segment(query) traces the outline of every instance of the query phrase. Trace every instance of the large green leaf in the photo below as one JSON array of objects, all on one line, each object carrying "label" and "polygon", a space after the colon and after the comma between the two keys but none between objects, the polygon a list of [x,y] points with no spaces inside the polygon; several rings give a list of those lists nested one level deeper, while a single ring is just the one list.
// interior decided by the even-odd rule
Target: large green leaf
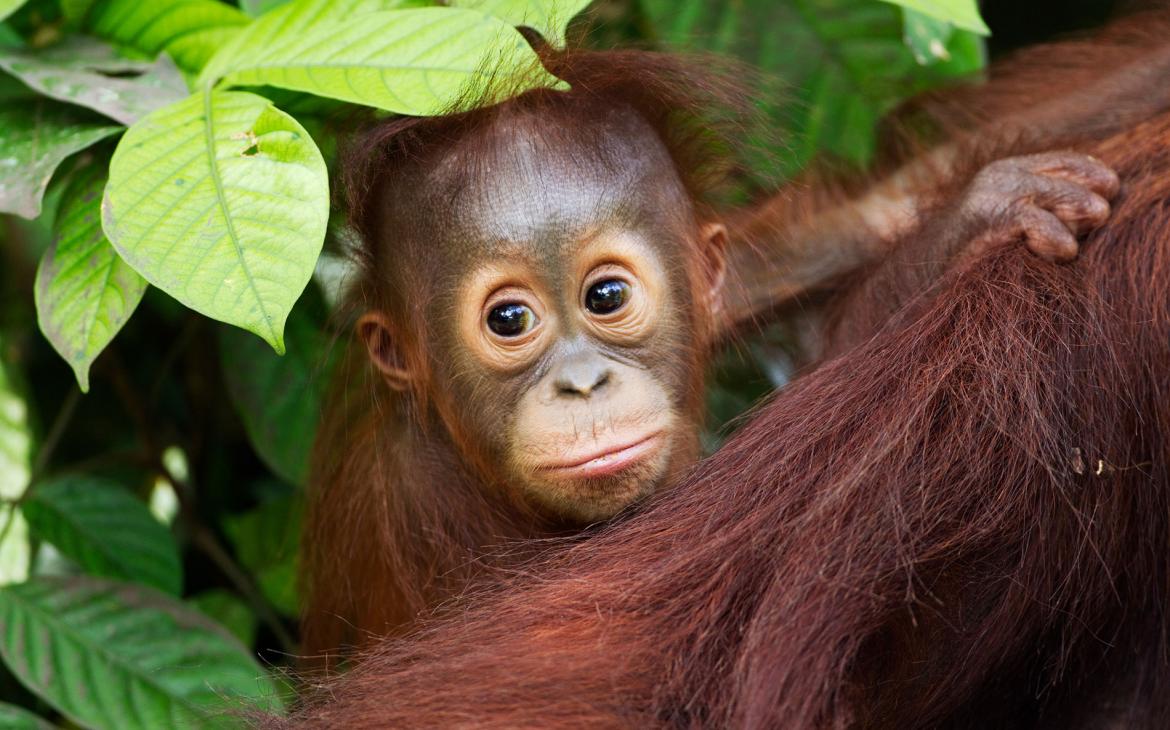
[{"label": "large green leaf", "polygon": [[241,721],[230,714],[245,702],[276,701],[273,684],[244,648],[230,634],[191,608],[150,589],[84,577],[42,578],[0,590],[0,656],[21,682],[74,722],[86,727],[122,730],[167,728],[238,727]]},{"label": "large green leaf", "polygon": [[207,60],[244,25],[249,22],[249,18],[236,8],[217,0],[97,0],[86,13],[83,27],[95,35],[136,49],[152,56],[165,50],[170,54],[180,68],[190,73],[197,73]]},{"label": "large green leaf", "polygon": [[977,0],[882,0],[921,13],[963,29],[982,35],[989,35],[990,31],[980,14],[978,7]]},{"label": "large green leaf", "polygon": [[2,21],[22,6],[27,0],[0,0],[0,21]]},{"label": "large green leaf", "polygon": [[95,164],[88,167],[71,182],[63,196],[54,226],[54,242],[42,259],[37,272],[35,299],[40,328],[58,352],[72,367],[82,391],[87,393],[89,367],[134,312],[146,289],[146,281],[120,258],[102,232],[100,204],[106,177],[105,164]]},{"label": "large green leaf", "polygon": [[[451,8],[411,8],[323,18],[309,24],[285,22],[302,6],[294,4],[271,11],[279,22],[271,22],[266,15],[244,31],[209,62],[199,81],[207,85],[221,79],[228,85],[272,85],[410,115],[437,115],[464,101],[560,84],[542,68],[533,50],[516,29],[496,18],[474,11]],[[310,7],[317,8],[317,0],[310,0]]]},{"label": "large green leaf", "polygon": [[324,239],[329,207],[327,169],[319,151],[301,125],[263,98],[250,93],[215,91],[196,95],[151,114],[126,132],[113,156],[103,204],[103,230],[123,258],[150,282],[198,312],[254,332],[283,353],[283,327],[289,311],[309,280]]},{"label": "large green leaf", "polygon": [[40,51],[12,50],[0,52],[0,66],[40,93],[58,100],[90,108],[126,125],[131,124],[149,112],[185,97],[187,93],[186,85],[172,61],[165,54],[152,64],[120,57],[113,48],[99,41],[79,36],[71,36],[63,43]]},{"label": "large green leaf", "polygon": [[763,159],[751,161],[756,169],[767,174],[791,175],[805,166],[813,156],[823,152],[861,165],[871,160],[876,144],[875,130],[878,120],[904,99],[956,76],[968,74],[982,66],[980,46],[970,33],[956,31],[945,46],[951,60],[923,67],[904,43],[901,10],[872,0],[747,0],[734,6],[718,0],[640,0],[666,45],[733,55],[779,77],[780,86],[765,88],[761,101],[781,139]]},{"label": "large green leaf", "polygon": [[15,705],[0,702],[0,728],[7,730],[54,730],[54,726],[43,719],[25,709]]},{"label": "large green leaf", "polygon": [[221,332],[220,347],[222,367],[229,395],[245,426],[251,443],[265,463],[275,474],[294,484],[304,485],[307,479],[309,457],[321,412],[324,390],[329,377],[328,339],[302,305],[297,307],[289,319],[287,328],[288,354],[277,357],[258,340],[235,329],[224,328]]},{"label": "large green leaf", "polygon": [[182,586],[182,568],[177,547],[168,529],[154,518],[145,504],[114,483],[93,476],[73,475],[39,483],[22,504],[21,508],[34,534],[54,546],[93,575],[139,582],[175,595],[180,593]]},{"label": "large green leaf", "polygon": [[200,74],[202,82],[209,85],[239,66],[240,59],[256,56],[256,50],[284,40],[291,35],[305,32],[307,29],[336,24],[341,21],[374,12],[413,7],[430,7],[436,4],[430,0],[283,0],[272,4],[261,13],[252,13],[259,16],[249,24],[245,32],[238,33],[221,47]]},{"label": "large green leaf", "polygon": [[240,6],[242,10],[252,17],[258,17],[266,12],[289,2],[291,0],[240,0]]},{"label": "large green leaf", "polygon": [[497,17],[513,25],[534,28],[553,46],[563,48],[566,42],[565,33],[569,22],[590,4],[593,0],[452,0],[451,5],[480,11]]},{"label": "large green leaf", "polygon": [[54,171],[65,158],[119,131],[121,127],[94,119],[91,115],[52,101],[29,98],[6,102],[0,109],[0,213],[13,213],[29,219],[39,216],[43,194]]}]

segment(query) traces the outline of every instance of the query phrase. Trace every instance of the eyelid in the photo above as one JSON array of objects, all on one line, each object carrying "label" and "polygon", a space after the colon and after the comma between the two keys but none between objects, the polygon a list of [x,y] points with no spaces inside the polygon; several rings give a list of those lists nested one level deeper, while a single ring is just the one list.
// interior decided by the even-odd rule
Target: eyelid
[{"label": "eyelid", "polygon": [[628,267],[616,262],[606,262],[593,267],[583,280],[582,295],[595,284],[605,280],[614,279],[619,279],[632,286],[638,277]]},{"label": "eyelid", "polygon": [[[617,263],[603,263],[590,270],[583,280],[578,297],[579,303],[583,305],[590,288],[601,282],[609,280],[619,280],[627,284],[631,290],[631,296],[635,294],[638,287],[638,276],[627,267]],[[600,316],[611,316],[621,309],[609,314]],[[592,316],[599,316],[595,314],[591,313]]]},{"label": "eyelid", "polygon": [[542,308],[539,298],[531,290],[521,287],[508,285],[497,289],[487,296],[481,308],[481,314],[483,318],[495,308],[504,304],[513,303],[529,307],[538,318],[542,315]]}]

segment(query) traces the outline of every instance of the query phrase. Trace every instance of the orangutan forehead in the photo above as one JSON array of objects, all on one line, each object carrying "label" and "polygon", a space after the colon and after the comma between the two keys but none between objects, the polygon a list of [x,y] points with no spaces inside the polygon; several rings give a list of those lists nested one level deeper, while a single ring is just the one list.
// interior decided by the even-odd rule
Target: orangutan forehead
[{"label": "orangutan forehead", "polygon": [[568,127],[564,119],[532,113],[502,117],[472,140],[456,144],[424,172],[409,195],[415,202],[409,206],[423,229],[442,230],[444,236],[480,249],[487,243],[496,242],[507,245],[570,236],[603,226],[627,225],[671,211],[676,215],[690,209],[687,197],[668,150],[653,128],[631,109],[614,108]]}]

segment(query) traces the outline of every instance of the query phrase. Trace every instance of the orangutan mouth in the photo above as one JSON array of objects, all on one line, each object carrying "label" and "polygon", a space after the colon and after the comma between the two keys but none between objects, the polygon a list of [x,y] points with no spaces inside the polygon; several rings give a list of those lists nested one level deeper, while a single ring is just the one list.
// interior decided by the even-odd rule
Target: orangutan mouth
[{"label": "orangutan mouth", "polygon": [[594,478],[612,475],[625,470],[651,457],[662,445],[661,431],[657,431],[616,447],[612,446],[584,456],[570,456],[565,461],[545,465],[539,468],[557,477],[576,479]]}]

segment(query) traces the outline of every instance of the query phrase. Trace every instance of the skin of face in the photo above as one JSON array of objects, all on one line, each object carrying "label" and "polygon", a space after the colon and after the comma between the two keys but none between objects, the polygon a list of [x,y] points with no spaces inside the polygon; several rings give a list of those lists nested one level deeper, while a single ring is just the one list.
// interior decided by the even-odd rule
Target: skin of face
[{"label": "skin of face", "polygon": [[495,484],[516,494],[540,510],[580,524],[605,519],[652,492],[697,455],[696,393],[702,366],[698,316],[718,278],[696,282],[690,261],[723,230],[700,227],[668,154],[653,130],[630,111],[615,110],[590,139],[575,140],[541,128],[537,118],[496,125],[471,159],[456,145],[395,200],[396,224],[429,249],[401,259],[402,267],[418,269],[390,284],[429,290],[415,305],[414,319],[424,323],[431,398],[468,458]]}]

